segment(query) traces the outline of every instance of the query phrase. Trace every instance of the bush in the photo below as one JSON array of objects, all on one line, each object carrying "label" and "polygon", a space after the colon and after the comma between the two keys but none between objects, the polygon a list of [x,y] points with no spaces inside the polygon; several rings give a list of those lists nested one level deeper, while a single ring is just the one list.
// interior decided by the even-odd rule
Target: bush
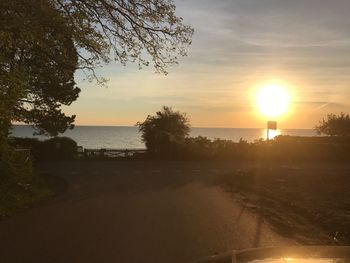
[{"label": "bush", "polygon": [[195,138],[187,137],[183,143],[178,143],[171,146],[173,155],[163,156],[161,158],[192,160],[244,160],[277,161],[346,161],[350,160],[350,138],[342,137],[309,137],[287,136],[277,136],[274,140],[266,141],[261,140],[251,143],[241,140],[237,143],[230,140],[225,140],[219,139],[211,140],[205,137],[200,136]]},{"label": "bush", "polygon": [[76,158],[77,154],[77,143],[73,140],[69,138],[65,137],[56,137],[43,141],[41,141],[35,138],[11,138],[11,144],[18,148],[25,148],[30,149],[32,155],[34,159],[39,161],[46,160],[71,160]]},{"label": "bush", "polygon": [[200,160],[207,160],[248,159],[253,159],[255,156],[255,145],[242,140],[237,143],[230,140],[226,140],[220,139],[211,140],[206,137],[199,136],[197,137],[188,137],[182,142],[173,145],[173,148],[172,152],[177,154],[172,156],[178,159],[184,159],[189,160],[193,159]]},{"label": "bush", "polygon": [[30,149],[30,151],[34,159],[39,159],[40,156],[41,158],[42,145],[42,141],[40,141],[36,138],[19,138],[11,137],[10,140],[10,144],[14,146],[16,148]]},{"label": "bush", "polygon": [[338,116],[334,114],[328,114],[326,119],[321,120],[317,126],[315,128],[316,132],[320,135],[323,134],[333,136],[350,136],[350,117],[348,114],[342,113]]},{"label": "bush", "polygon": [[184,143],[179,147],[180,156],[181,156],[187,159],[210,159],[212,156],[212,147],[211,140],[205,137],[199,136],[198,137],[192,138],[186,138]]},{"label": "bush", "polygon": [[43,142],[42,153],[45,155],[40,158],[43,160],[71,160],[76,158],[77,152],[77,143],[73,140],[69,138],[65,137],[56,137],[50,139]]},{"label": "bush", "polygon": [[161,111],[156,112],[156,115],[152,116],[149,115],[144,122],[138,122],[136,125],[141,133],[142,140],[146,145],[147,149],[150,154],[155,155],[159,157],[173,157],[177,155],[176,150],[177,146],[183,143],[190,130],[189,125],[189,121],[185,113],[180,112],[172,110],[172,108],[164,106]]},{"label": "bush", "polygon": [[[15,149],[6,143],[0,143],[0,154],[0,218],[10,216],[19,209],[27,207],[35,202],[47,197],[51,196],[56,193],[59,189],[55,189],[56,185],[51,184],[49,178],[36,174],[38,175],[33,174],[32,169],[32,163],[29,157],[29,151],[23,151]],[[26,143],[33,142],[27,140]]]},{"label": "bush", "polygon": [[288,160],[311,161],[319,161],[323,160],[336,161],[349,160],[350,158],[348,154],[350,150],[350,138],[334,137],[309,137],[287,136],[278,136],[271,142],[271,146],[270,153],[272,159],[279,160]]},{"label": "bush", "polygon": [[14,150],[11,146],[6,143],[1,145],[0,160],[0,188],[4,188],[6,185],[10,185],[15,183],[24,184],[28,183],[32,178],[32,168],[31,161],[30,157],[28,153],[19,152]]}]

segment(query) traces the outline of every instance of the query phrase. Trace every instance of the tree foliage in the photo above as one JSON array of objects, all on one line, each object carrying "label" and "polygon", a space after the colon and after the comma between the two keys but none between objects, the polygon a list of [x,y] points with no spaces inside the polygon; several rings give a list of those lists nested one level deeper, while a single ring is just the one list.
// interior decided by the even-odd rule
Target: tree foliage
[{"label": "tree foliage", "polygon": [[327,119],[323,119],[315,128],[315,129],[319,135],[323,134],[333,136],[350,136],[350,117],[348,114],[342,113],[340,115],[330,114],[327,117]]},{"label": "tree foliage", "polygon": [[139,128],[139,130],[142,134],[142,141],[145,142],[147,149],[152,153],[162,154],[166,154],[171,152],[173,146],[183,142],[188,135],[190,130],[189,121],[185,113],[180,113],[182,112],[172,110],[172,108],[164,106],[161,111],[156,112],[156,115],[152,116],[148,115],[148,116],[144,122],[139,122],[136,124]]},{"label": "tree foliage", "polygon": [[172,0],[56,0],[50,0],[66,19],[66,22],[72,30],[73,38],[75,43],[79,50],[80,67],[87,70],[89,78],[96,78],[94,70],[97,65],[101,62],[109,62],[112,58],[124,64],[129,61],[138,62],[139,66],[148,66],[152,59],[156,71],[166,73],[167,66],[177,62],[177,55],[186,56],[186,47],[191,43],[191,39],[193,32],[192,28],[183,24],[182,18],[175,15],[176,7]]},{"label": "tree foliage", "polygon": [[72,30],[65,25],[65,20],[50,2],[46,1],[26,0],[2,0],[0,6],[0,89],[2,121],[4,125],[4,130],[8,129],[8,124],[12,121],[24,122],[35,125],[39,132],[55,135],[59,132],[63,132],[68,128],[72,126],[75,116],[66,116],[61,110],[61,105],[69,105],[76,100],[80,91],[74,81],[74,73],[78,66],[78,58],[77,51],[72,38]]},{"label": "tree foliage", "polygon": [[96,76],[95,69],[103,63],[107,63],[114,59],[124,64],[129,61],[138,62],[139,66],[148,65],[152,61],[157,72],[166,72],[168,66],[177,62],[177,55],[186,56],[186,47],[190,44],[193,32],[192,28],[183,24],[182,19],[175,14],[175,6],[172,0],[17,0],[1,0],[0,5],[0,114],[1,134],[7,134],[12,121],[17,121],[32,124],[37,127],[39,132],[56,135],[72,127],[75,116],[66,116],[61,109],[61,105],[69,105],[78,98],[80,90],[74,82],[74,74],[77,69],[82,69],[90,81],[95,79],[101,84],[105,83],[103,79]]}]

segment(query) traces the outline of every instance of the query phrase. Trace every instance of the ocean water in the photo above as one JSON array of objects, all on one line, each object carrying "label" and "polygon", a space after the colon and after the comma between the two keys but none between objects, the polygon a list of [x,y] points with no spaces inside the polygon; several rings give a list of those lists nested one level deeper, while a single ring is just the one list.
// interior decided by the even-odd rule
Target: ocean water
[{"label": "ocean water", "polygon": [[[130,149],[141,148],[145,148],[144,144],[141,140],[141,135],[136,127],[108,126],[77,126],[72,130],[68,130],[62,135],[73,139],[81,146],[85,148],[126,148]],[[262,138],[266,139],[266,129],[242,128],[194,128],[191,128],[190,136],[204,136],[210,139],[214,139],[218,138],[231,140],[235,141],[239,141],[241,138],[249,142],[253,142],[258,139]],[[288,129],[284,130],[270,131],[270,138],[280,134],[285,135],[308,136],[315,136],[316,134],[314,130],[308,129]],[[33,137],[41,139],[47,139],[47,137],[41,136],[33,136],[33,130],[31,126],[21,125],[14,125],[12,132],[12,136],[21,137]]]}]

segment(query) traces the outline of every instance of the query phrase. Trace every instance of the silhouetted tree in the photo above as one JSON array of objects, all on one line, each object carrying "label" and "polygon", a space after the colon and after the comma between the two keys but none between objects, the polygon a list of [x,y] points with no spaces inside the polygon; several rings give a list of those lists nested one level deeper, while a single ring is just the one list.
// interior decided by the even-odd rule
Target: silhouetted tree
[{"label": "silhouetted tree", "polygon": [[151,153],[162,154],[168,154],[172,152],[174,145],[181,144],[189,133],[190,129],[189,125],[189,121],[185,113],[180,113],[182,112],[172,110],[172,108],[164,106],[162,110],[157,112],[155,116],[148,116],[144,122],[139,122],[135,125],[139,127],[139,130],[142,134],[142,141],[145,142],[147,148]]},{"label": "silhouetted tree", "polygon": [[156,71],[166,73],[166,67],[177,62],[177,55],[186,56],[186,48],[191,42],[193,32],[192,28],[183,24],[182,18],[175,15],[176,7],[173,0],[50,0],[66,19],[66,23],[72,28],[74,42],[79,49],[80,67],[88,70],[88,78],[96,78],[94,68],[101,62],[109,62],[112,58],[124,64],[129,61],[138,62],[139,66],[148,66],[152,59]]},{"label": "silhouetted tree", "polygon": [[323,119],[315,128],[315,129],[319,135],[323,134],[333,136],[350,136],[350,117],[348,114],[342,113],[340,115],[330,114],[327,117],[327,119]]},{"label": "silhouetted tree", "polygon": [[69,105],[78,98],[80,90],[74,82],[74,73],[78,66],[78,54],[72,36],[73,36],[71,28],[66,26],[65,19],[51,2],[47,1],[25,0],[1,0],[0,5],[0,112],[1,135],[6,137],[10,125],[12,121],[22,122],[35,125],[40,133],[55,135],[59,132],[63,132],[72,126],[75,116],[66,116],[61,110],[61,105]]},{"label": "silhouetted tree", "polygon": [[19,121],[34,124],[41,132],[55,135],[71,127],[75,116],[66,116],[61,110],[61,105],[68,105],[77,99],[80,90],[75,86],[74,73],[76,69],[82,69],[90,81],[96,79],[101,85],[105,79],[96,77],[95,70],[101,63],[106,63],[114,59],[124,64],[128,61],[137,61],[139,66],[146,65],[152,60],[157,72],[166,72],[167,66],[177,62],[177,54],[186,56],[186,48],[191,42],[192,28],[183,24],[182,19],[175,14],[175,6],[172,0],[16,0],[1,0],[0,5],[0,109],[2,130],[1,134],[8,134],[8,124],[14,121]]}]

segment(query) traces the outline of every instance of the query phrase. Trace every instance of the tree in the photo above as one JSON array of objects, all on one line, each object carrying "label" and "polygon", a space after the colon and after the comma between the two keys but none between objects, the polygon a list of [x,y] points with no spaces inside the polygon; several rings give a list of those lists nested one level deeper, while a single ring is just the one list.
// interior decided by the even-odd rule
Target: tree
[{"label": "tree", "polygon": [[75,116],[66,116],[61,109],[61,105],[69,105],[78,98],[80,90],[74,82],[74,71],[80,69],[84,71],[89,80],[96,79],[99,84],[104,84],[104,79],[98,77],[95,73],[95,69],[103,63],[108,63],[113,59],[124,64],[129,61],[138,62],[139,66],[148,65],[152,59],[156,71],[165,73],[168,66],[177,62],[177,55],[186,56],[186,47],[190,44],[193,32],[192,28],[183,24],[182,19],[175,14],[175,6],[172,0],[16,0],[1,0],[0,5],[0,112],[1,134],[7,134],[9,125],[14,121],[26,122],[37,127],[39,132],[54,135],[64,132],[67,128],[71,128]]},{"label": "tree", "polygon": [[94,69],[101,62],[109,62],[112,58],[124,64],[129,61],[138,62],[139,67],[148,66],[152,59],[156,71],[166,73],[167,66],[178,62],[176,55],[186,56],[186,47],[191,43],[191,39],[193,32],[192,28],[183,24],[182,18],[175,15],[176,7],[173,0],[57,0],[51,0],[62,15],[66,17],[66,23],[73,29],[73,38],[76,45],[79,49],[80,67],[91,73],[87,75],[90,79],[97,78]]},{"label": "tree", "polygon": [[188,135],[190,130],[189,121],[185,113],[180,113],[182,112],[171,110],[173,109],[169,107],[163,106],[162,110],[157,112],[155,116],[148,115],[144,122],[139,122],[135,125],[139,127],[139,130],[142,134],[142,140],[146,145],[149,152],[159,154],[166,154],[171,153],[172,147],[176,144],[183,142]]},{"label": "tree", "polygon": [[315,128],[316,132],[320,135],[323,134],[333,136],[350,136],[350,117],[348,114],[342,113],[339,115],[331,114],[327,115],[327,119],[323,119]]},{"label": "tree", "polygon": [[0,6],[0,96],[1,102],[0,109],[1,113],[2,135],[7,135],[9,124],[13,121],[23,122],[35,125],[40,133],[45,133],[56,136],[58,132],[64,132],[67,128],[71,128],[74,121],[75,116],[66,116],[61,110],[61,105],[69,105],[78,98],[80,90],[74,82],[74,73],[78,66],[78,54],[72,38],[72,30],[65,25],[65,18],[56,10],[54,5],[47,1],[25,0],[2,0]]}]

